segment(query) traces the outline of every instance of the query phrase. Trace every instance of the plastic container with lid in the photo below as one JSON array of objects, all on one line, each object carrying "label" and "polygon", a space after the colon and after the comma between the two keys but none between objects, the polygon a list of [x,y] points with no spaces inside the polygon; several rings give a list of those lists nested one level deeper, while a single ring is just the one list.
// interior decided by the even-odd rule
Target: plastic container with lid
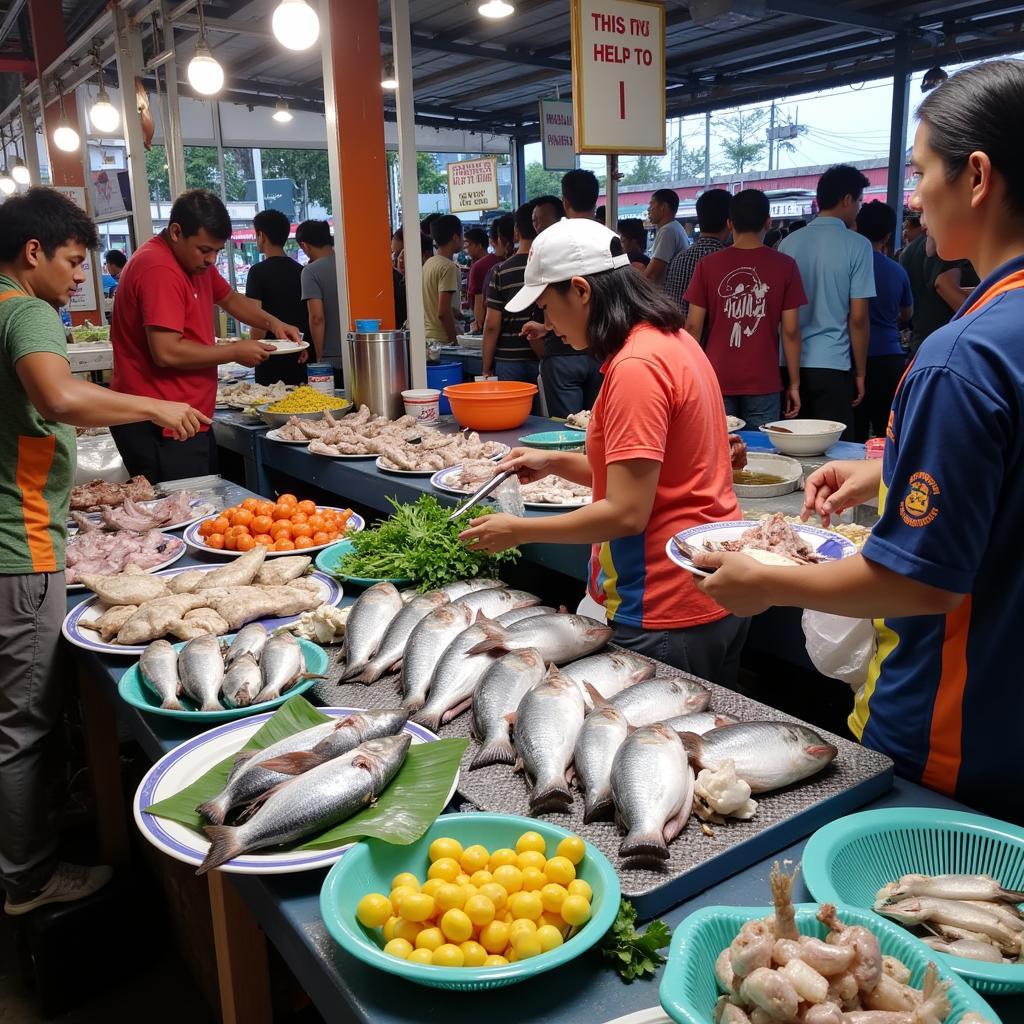
[{"label": "plastic container with lid", "polygon": [[333,395],[335,389],[334,368],[330,363],[318,363],[307,365],[306,369],[308,385],[318,391]]}]

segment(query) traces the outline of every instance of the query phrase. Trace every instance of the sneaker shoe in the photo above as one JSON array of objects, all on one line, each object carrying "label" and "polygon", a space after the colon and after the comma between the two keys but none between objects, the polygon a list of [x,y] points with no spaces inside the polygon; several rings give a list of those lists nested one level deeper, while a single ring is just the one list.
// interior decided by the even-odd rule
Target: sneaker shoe
[{"label": "sneaker shoe", "polygon": [[113,874],[112,868],[106,865],[94,866],[83,866],[64,862],[60,862],[47,884],[36,896],[21,902],[13,902],[8,895],[5,901],[4,909],[7,914],[15,916],[25,914],[45,905],[53,903],[72,902],[91,896],[109,882]]}]

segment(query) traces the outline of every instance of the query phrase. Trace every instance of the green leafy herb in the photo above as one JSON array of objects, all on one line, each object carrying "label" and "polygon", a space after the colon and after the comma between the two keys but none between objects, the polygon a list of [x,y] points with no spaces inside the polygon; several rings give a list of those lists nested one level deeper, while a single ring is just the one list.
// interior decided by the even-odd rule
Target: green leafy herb
[{"label": "green leafy herb", "polygon": [[651,921],[643,931],[636,931],[637,911],[630,901],[622,898],[617,916],[601,947],[602,955],[614,966],[625,981],[631,982],[636,978],[654,974],[657,968],[665,963],[665,957],[658,951],[670,945],[671,931],[661,919]]},{"label": "green leafy herb", "polygon": [[472,518],[491,510],[483,506],[474,507],[452,522],[447,521],[452,510],[442,506],[433,495],[423,495],[413,504],[400,504],[389,498],[396,512],[377,527],[348,535],[352,550],[341,558],[337,570],[344,575],[373,579],[412,578],[421,591],[431,590],[456,580],[481,576],[496,576],[500,565],[515,560],[520,555],[516,548],[494,555],[468,549],[457,537]]},{"label": "green leafy herb", "polygon": [[[366,836],[371,836],[396,845],[407,845],[419,839],[444,807],[468,740],[448,739],[429,743],[413,743],[399,772],[374,804],[321,834],[309,837],[296,848],[305,849],[333,848]],[[186,788],[146,808],[146,812],[181,823],[197,831],[206,823],[194,808],[222,791],[235,760],[234,754],[210,769]],[[287,702],[259,729],[242,749],[260,750],[290,735],[331,720],[299,695]]]}]

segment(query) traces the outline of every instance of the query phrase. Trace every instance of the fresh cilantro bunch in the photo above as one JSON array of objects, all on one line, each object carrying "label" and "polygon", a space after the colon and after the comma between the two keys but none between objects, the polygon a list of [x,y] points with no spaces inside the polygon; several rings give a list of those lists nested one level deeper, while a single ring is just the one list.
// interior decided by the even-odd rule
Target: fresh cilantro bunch
[{"label": "fresh cilantro bunch", "polygon": [[665,963],[665,957],[658,951],[670,944],[671,932],[665,922],[659,919],[651,922],[642,932],[636,930],[637,911],[630,901],[622,899],[616,919],[602,944],[601,951],[603,956],[614,965],[623,979],[628,982],[655,972],[658,967]]},{"label": "fresh cilantro bunch", "polygon": [[470,519],[491,510],[483,506],[475,506],[453,522],[447,522],[451,510],[440,504],[434,496],[425,494],[412,504],[401,504],[389,498],[396,512],[377,527],[349,535],[353,550],[340,559],[339,569],[344,575],[378,579],[407,578],[415,580],[420,591],[435,589],[456,580],[484,576],[495,577],[501,564],[514,561],[520,555],[516,548],[494,555],[468,549],[457,537]]}]

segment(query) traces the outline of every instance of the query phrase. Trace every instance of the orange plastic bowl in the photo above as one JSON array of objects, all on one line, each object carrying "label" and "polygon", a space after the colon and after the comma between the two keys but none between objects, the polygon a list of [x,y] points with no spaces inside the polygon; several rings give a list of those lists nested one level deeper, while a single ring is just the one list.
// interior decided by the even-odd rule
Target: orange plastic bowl
[{"label": "orange plastic bowl", "polygon": [[450,385],[444,388],[444,395],[450,402],[453,415],[460,426],[482,432],[510,430],[521,426],[530,414],[533,400],[538,390],[535,384],[519,382],[483,381]]}]

